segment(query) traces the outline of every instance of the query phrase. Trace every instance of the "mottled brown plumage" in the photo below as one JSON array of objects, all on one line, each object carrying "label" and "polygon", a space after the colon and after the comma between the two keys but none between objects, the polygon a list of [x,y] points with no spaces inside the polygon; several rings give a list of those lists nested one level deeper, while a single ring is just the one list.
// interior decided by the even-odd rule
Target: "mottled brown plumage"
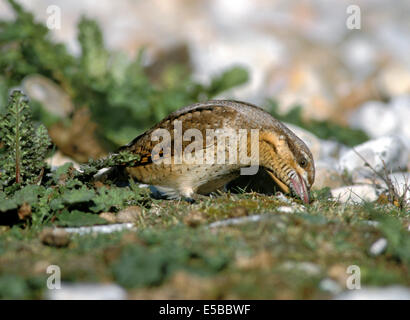
[{"label": "mottled brown plumage", "polygon": [[[135,166],[126,168],[127,172],[138,181],[149,184],[154,185],[170,196],[178,196],[191,197],[194,193],[207,194],[220,188],[240,175],[240,169],[254,163],[250,152],[252,143],[250,133],[250,129],[259,129],[258,145],[259,151],[258,165],[266,171],[283,191],[296,193],[304,202],[308,202],[309,189],[314,180],[314,161],[311,153],[305,144],[283,124],[261,108],[242,102],[226,100],[214,100],[206,102],[194,104],[175,111],[155,126],[136,138],[129,144],[119,150],[127,150],[140,155],[141,159]],[[176,119],[182,124],[182,135],[192,128],[198,129],[204,138],[197,147],[205,152],[218,154],[216,148],[211,152],[205,138],[210,134],[206,130],[222,128],[238,130],[243,129],[249,130],[245,140],[240,140],[238,145],[246,146],[246,153],[250,158],[250,163],[217,163],[209,164],[187,163],[183,161],[179,164],[174,162],[178,143],[173,136]],[[153,149],[159,141],[153,141],[152,136],[159,129],[163,129],[170,133],[170,149],[166,149],[163,153],[171,155],[171,164],[159,164],[155,162],[164,154],[153,154]],[[182,151],[194,141],[187,138],[187,141],[182,140]],[[228,150],[224,150],[227,160],[229,154]]]}]

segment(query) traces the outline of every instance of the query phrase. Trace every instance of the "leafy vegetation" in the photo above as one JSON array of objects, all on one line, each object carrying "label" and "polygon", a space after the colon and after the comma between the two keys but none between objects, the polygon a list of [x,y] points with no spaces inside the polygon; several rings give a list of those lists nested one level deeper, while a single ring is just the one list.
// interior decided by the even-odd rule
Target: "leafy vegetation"
[{"label": "leafy vegetation", "polygon": [[[17,18],[12,22],[0,21],[0,102],[5,102],[9,89],[20,84],[25,77],[31,74],[42,74],[62,87],[72,100],[77,108],[85,107],[91,112],[92,120],[98,124],[98,134],[105,148],[112,150],[127,143],[150,126],[181,106],[202,100],[207,100],[224,91],[247,82],[248,74],[243,68],[237,67],[227,70],[213,79],[208,87],[192,81],[186,65],[182,64],[169,66],[161,73],[156,81],[151,78],[143,64],[144,51],[142,49],[135,59],[130,59],[122,53],[109,51],[105,48],[102,33],[96,22],[85,17],[81,19],[78,25],[78,38],[81,48],[81,54],[78,58],[71,55],[63,44],[52,42],[48,29],[42,24],[35,21],[33,15],[25,10],[14,0],[8,0],[15,12]],[[37,119],[47,123],[46,114],[40,112]]]},{"label": "leafy vegetation", "polygon": [[0,158],[0,166],[2,170],[0,177],[0,190],[14,183],[23,185],[40,183],[44,171],[45,165],[44,161],[47,154],[47,149],[51,143],[47,131],[43,125],[39,125],[36,130],[31,122],[29,108],[22,93],[18,91],[14,91],[11,95],[5,116],[0,119],[1,139],[4,145],[4,151]]},{"label": "leafy vegetation", "polygon": [[110,192],[107,187],[102,186],[98,189],[92,185],[92,177],[102,168],[119,165],[132,164],[139,156],[123,152],[111,155],[103,159],[91,160],[82,166],[82,170],[75,170],[70,163],[60,167],[52,173],[45,162],[45,159],[50,142],[46,129],[41,125],[36,129],[31,119],[31,111],[27,103],[27,99],[20,91],[13,91],[4,116],[0,118],[1,130],[1,139],[4,144],[3,151],[0,155],[0,223],[12,224],[17,222],[30,223],[37,227],[56,218],[60,224],[69,226],[85,224],[106,223],[106,221],[87,212],[99,212],[111,210],[118,210],[132,203],[137,203],[141,198],[138,188],[133,182],[130,187]]}]

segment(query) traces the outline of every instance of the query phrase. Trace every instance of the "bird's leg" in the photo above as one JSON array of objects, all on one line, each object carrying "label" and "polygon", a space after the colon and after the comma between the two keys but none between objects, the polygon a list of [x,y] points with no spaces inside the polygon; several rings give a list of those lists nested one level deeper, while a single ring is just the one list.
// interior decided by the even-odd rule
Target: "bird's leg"
[{"label": "bird's leg", "polygon": [[204,201],[209,199],[209,197],[208,196],[195,193],[188,197],[183,197],[181,198],[191,204],[196,203],[200,201]]},{"label": "bird's leg", "polygon": [[193,204],[197,201],[192,197],[182,197],[182,201],[183,200],[191,204]]}]

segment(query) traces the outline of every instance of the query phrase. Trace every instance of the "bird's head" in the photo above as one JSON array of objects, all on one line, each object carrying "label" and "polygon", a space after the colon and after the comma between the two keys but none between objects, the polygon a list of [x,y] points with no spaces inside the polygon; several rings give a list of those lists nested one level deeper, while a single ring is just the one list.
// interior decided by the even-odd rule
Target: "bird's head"
[{"label": "bird's head", "polygon": [[305,203],[309,203],[309,199],[310,189],[314,181],[315,175],[315,170],[313,157],[310,151],[303,141],[298,138],[291,132],[281,132],[265,131],[260,133],[259,140],[259,162],[282,190],[287,193],[292,193],[298,196]]}]

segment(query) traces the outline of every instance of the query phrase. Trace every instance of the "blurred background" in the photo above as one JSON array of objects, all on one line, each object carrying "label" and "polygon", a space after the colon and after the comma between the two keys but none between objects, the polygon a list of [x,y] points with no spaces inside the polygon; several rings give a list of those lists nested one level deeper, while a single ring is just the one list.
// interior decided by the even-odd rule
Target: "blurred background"
[{"label": "blurred background", "polygon": [[[46,124],[54,142],[63,153],[81,162],[91,157],[98,157],[127,142],[173,110],[190,103],[213,98],[232,98],[249,102],[265,107],[280,118],[306,127],[323,139],[332,139],[351,146],[367,140],[394,133],[402,136],[405,142],[410,143],[410,19],[410,1],[367,0],[345,1],[234,0],[107,1],[17,0],[27,13],[22,13],[5,0],[0,0],[0,88],[2,105],[6,103],[8,89],[21,85],[31,98],[36,117]],[[353,12],[348,9],[351,4],[359,8],[360,21],[355,20],[356,28],[348,28],[347,23]],[[54,8],[55,5],[61,14],[60,25],[53,20]],[[51,22],[51,28],[44,27]]]}]

